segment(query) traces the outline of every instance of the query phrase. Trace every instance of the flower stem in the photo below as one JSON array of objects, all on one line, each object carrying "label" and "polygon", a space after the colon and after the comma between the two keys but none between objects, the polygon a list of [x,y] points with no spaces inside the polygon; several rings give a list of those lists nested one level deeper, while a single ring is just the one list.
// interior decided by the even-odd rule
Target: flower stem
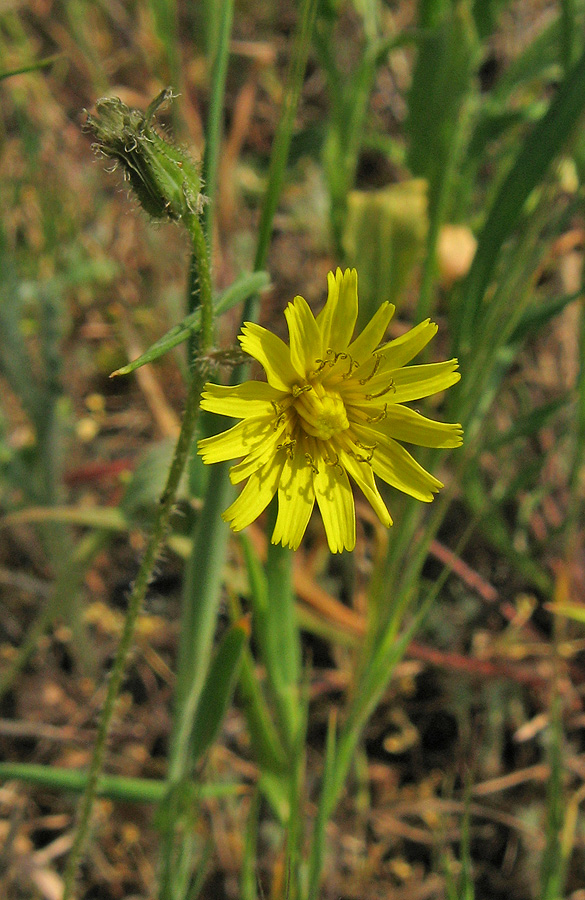
[{"label": "flower stem", "polygon": [[[206,377],[204,367],[198,367],[193,373],[188,393],[180,431],[166,484],[159,501],[152,530],[144,557],[131,593],[123,629],[108,683],[106,697],[101,715],[84,793],[79,804],[77,831],[65,872],[63,900],[70,900],[74,896],[75,882],[88,834],[91,816],[106,751],[107,740],[130,649],[133,641],[136,625],[167,529],[178,487],[190,450],[198,415],[201,391]],[[213,333],[213,318],[211,300],[211,285],[206,241],[199,220],[194,216],[187,224],[191,235],[194,253],[197,257],[202,316],[199,351],[204,354],[211,345]]]}]

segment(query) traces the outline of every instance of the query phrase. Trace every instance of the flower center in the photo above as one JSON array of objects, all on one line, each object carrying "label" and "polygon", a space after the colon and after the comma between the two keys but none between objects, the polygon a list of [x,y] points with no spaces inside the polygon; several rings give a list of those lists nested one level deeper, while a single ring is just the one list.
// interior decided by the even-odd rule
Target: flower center
[{"label": "flower center", "polygon": [[293,390],[294,401],[293,405],[300,418],[303,427],[306,433],[322,440],[327,440],[336,434],[345,430],[350,426],[343,401],[340,395],[337,391],[325,389],[321,383],[313,385],[296,386]]}]

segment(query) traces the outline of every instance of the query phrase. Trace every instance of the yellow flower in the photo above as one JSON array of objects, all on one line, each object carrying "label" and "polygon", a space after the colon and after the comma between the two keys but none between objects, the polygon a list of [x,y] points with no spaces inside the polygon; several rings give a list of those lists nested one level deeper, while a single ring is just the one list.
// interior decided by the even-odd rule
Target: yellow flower
[{"label": "yellow flower", "polygon": [[298,548],[317,500],[331,552],[354,549],[356,538],[354,499],[348,476],[359,486],[385,527],[393,522],[376,485],[373,473],[394,487],[422,501],[430,501],[443,484],[419,465],[397,441],[437,448],[457,447],[462,442],[461,425],[435,422],[402,405],[446,389],[458,381],[457,360],[414,366],[405,365],[429,343],[438,327],[428,319],[396,339],[380,345],[395,308],[385,301],[361,334],[352,341],[358,310],[356,270],[329,272],[327,302],[316,319],[305,300],[298,295],[285,311],[290,337],[290,347],[275,335],[255,323],[245,322],[239,339],[243,350],[257,360],[266,371],[267,383],[250,381],[232,387],[207,383],[202,396],[202,409],[243,419],[222,434],[199,441],[198,450],[206,464],[241,457],[245,458],[229,470],[232,484],[248,478],[246,486],[222,516],[238,532],[256,519],[278,492],[278,514],[271,542]]}]

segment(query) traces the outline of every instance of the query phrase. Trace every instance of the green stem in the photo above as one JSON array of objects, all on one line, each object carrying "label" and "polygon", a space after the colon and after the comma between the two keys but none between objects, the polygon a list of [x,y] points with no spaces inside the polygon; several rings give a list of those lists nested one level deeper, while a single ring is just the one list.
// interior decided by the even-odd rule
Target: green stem
[{"label": "green stem", "polygon": [[193,258],[196,266],[201,308],[201,328],[199,334],[199,349],[202,356],[212,347],[214,338],[213,325],[214,318],[213,314],[212,291],[209,254],[204,231],[199,219],[194,215],[185,220],[185,224],[189,231],[192,243]]},{"label": "green stem", "polygon": [[165,488],[161,496],[153,528],[143,560],[130,597],[122,634],[109,680],[106,697],[100,720],[87,780],[87,785],[79,807],[79,823],[65,873],[63,900],[72,900],[75,881],[87,837],[94,802],[105,755],[107,739],[126,665],[127,658],[133,641],[136,625],[165,535],[180,479],[189,453],[198,414],[201,391],[204,379],[199,373],[193,378],[188,395],[182,425]]},{"label": "green stem", "polygon": [[[212,646],[213,630],[219,597],[219,590],[228,532],[219,515],[219,510],[225,508],[225,500],[230,489],[227,465],[215,465],[212,470],[190,565],[193,571],[186,573],[184,617],[179,654],[175,715],[169,769],[169,783],[175,783],[183,777],[190,763],[185,736],[189,734],[189,722],[195,714]],[[271,236],[273,219],[282,187],[295,115],[302,86],[317,4],[317,0],[303,0],[299,25],[283,102],[283,111],[278,124],[271,158],[266,195],[262,211],[254,269],[258,272],[264,268]],[[160,897],[168,897],[173,876],[173,825],[172,821],[163,839],[161,887]],[[258,294],[246,299],[243,320],[253,320],[257,317]],[[245,377],[245,366],[238,366],[233,372],[233,384]],[[195,638],[198,644],[195,651],[192,642]]]},{"label": "green stem", "polygon": [[[189,389],[180,432],[164,490],[160,498],[151,534],[141,566],[129,599],[128,608],[120,641],[108,683],[106,697],[101,715],[84,794],[80,802],[78,813],[78,826],[65,873],[63,900],[71,900],[74,894],[75,882],[87,838],[94,801],[105,756],[107,740],[116,702],[124,675],[128,655],[133,641],[136,625],[167,529],[178,487],[190,450],[198,415],[201,391],[205,380],[205,372],[201,369],[194,372]],[[210,348],[213,326],[209,264],[203,231],[198,220],[194,216],[189,225],[194,251],[198,256],[202,312],[201,347],[203,352]]]},{"label": "green stem", "polygon": [[[211,83],[212,88],[209,117],[206,132],[206,140],[202,170],[202,177],[207,199],[203,214],[205,236],[209,250],[209,256],[212,260],[213,232],[213,218],[215,207],[218,161],[220,152],[221,125],[226,76],[229,53],[229,44],[233,15],[233,0],[224,0],[219,19],[219,32],[215,51]],[[193,251],[189,272],[187,296],[187,313],[192,314],[199,304],[199,279],[198,254]],[[196,334],[192,333],[188,339],[188,357],[190,361],[194,358],[198,346]],[[191,231],[191,222],[186,224]]]}]

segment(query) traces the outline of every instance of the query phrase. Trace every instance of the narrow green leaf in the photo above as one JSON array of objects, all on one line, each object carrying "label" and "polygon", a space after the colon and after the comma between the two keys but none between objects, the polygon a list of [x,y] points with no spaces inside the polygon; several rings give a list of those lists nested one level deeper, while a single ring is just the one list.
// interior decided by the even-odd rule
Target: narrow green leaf
[{"label": "narrow green leaf", "polygon": [[566,867],[561,844],[561,838],[566,810],[563,787],[563,728],[561,716],[561,702],[559,696],[555,695],[552,702],[548,732],[548,758],[550,774],[547,786],[547,817],[545,833],[546,843],[541,862],[540,880],[542,900],[560,900],[564,895],[564,884],[566,876]]},{"label": "narrow green leaf", "polygon": [[190,749],[193,760],[198,761],[209,748],[217,736],[234,691],[241,663],[243,650],[250,633],[248,619],[242,619],[240,623],[231,628],[221,641],[211,665],[201,694],[191,734]]},{"label": "narrow green leaf", "polygon": [[129,527],[128,521],[120,509],[112,507],[32,507],[8,514],[0,519],[0,528],[11,526],[16,524],[56,522],[103,529],[113,531],[126,531]]},{"label": "narrow green leaf", "polygon": [[560,32],[559,17],[546,27],[531,41],[520,55],[512,61],[500,77],[491,95],[491,101],[503,104],[507,102],[511,94],[521,85],[538,80],[550,81],[560,76],[561,72],[558,63],[558,45]]},{"label": "narrow green leaf", "polygon": [[566,603],[556,603],[552,604],[548,604],[547,609],[556,615],[565,616],[583,624],[585,624],[585,606],[581,605]]},{"label": "narrow green leaf", "polygon": [[23,65],[14,69],[1,71],[0,74],[0,81],[17,75],[33,72],[48,67],[56,61],[64,56],[63,54],[55,54],[47,58]]},{"label": "narrow green leaf", "polygon": [[335,799],[329,795],[332,789],[336,755],[337,722],[333,711],[329,718],[320,798],[312,836],[307,900],[317,900],[320,883],[320,874],[323,870],[326,848],[326,829],[329,811],[335,804]]},{"label": "narrow green leaf", "polygon": [[534,188],[541,182],[553,160],[564,146],[585,106],[585,52],[567,76],[544,116],[533,129],[524,142],[515,162],[501,186],[495,198],[480,236],[476,254],[460,295],[461,325],[459,340],[461,353],[465,354],[469,351],[474,331],[478,326],[484,295],[493,276],[499,252],[504,242],[520,221],[526,200]]},{"label": "narrow green leaf", "polygon": [[[56,790],[82,792],[85,788],[87,781],[86,772],[38,764],[0,762],[0,781],[18,780]],[[157,803],[163,800],[168,791],[168,784],[161,780],[102,775],[98,783],[98,795],[104,797],[125,802],[134,802]],[[229,796],[241,793],[245,786],[238,783],[223,783],[215,784],[209,782],[196,786],[202,798]]]},{"label": "narrow green leaf", "polygon": [[271,772],[263,772],[258,781],[258,789],[265,798],[275,815],[280,825],[285,827],[290,815],[290,800],[288,790],[288,780],[284,777]]},{"label": "narrow green leaf", "polygon": [[503,7],[511,2],[509,0],[474,0],[473,7],[473,12],[478,32],[483,41],[493,32],[497,25],[498,18]]},{"label": "narrow green leaf", "polygon": [[478,527],[487,539],[531,585],[535,586],[545,594],[549,596],[551,589],[551,581],[550,577],[541,564],[525,553],[515,550],[513,537],[500,509],[497,505],[488,502],[481,485],[466,483],[466,500],[473,511],[478,517]]},{"label": "narrow green leaf", "polygon": [[532,125],[541,119],[547,108],[546,103],[539,99],[518,109],[501,109],[498,105],[495,109],[488,105],[480,115],[475,125],[467,150],[467,166],[471,160],[480,165],[485,164],[486,148],[490,143],[499,139],[510,130],[519,126]]},{"label": "narrow green leaf", "polygon": [[245,836],[244,849],[240,879],[240,892],[241,900],[257,900],[257,877],[258,867],[257,854],[259,823],[260,801],[260,794],[257,790],[254,794],[248,815]]},{"label": "narrow green leaf", "polygon": [[298,637],[294,630],[295,611],[290,609],[293,600],[288,579],[286,555],[273,557],[274,563],[270,584],[264,570],[248,538],[244,534],[240,538],[242,544],[249,582],[253,614],[254,633],[259,645],[262,661],[266,668],[268,686],[275,705],[280,738],[287,750],[291,752],[295,730],[298,723],[298,693],[296,677],[298,670]]},{"label": "narrow green leaf", "polygon": [[536,333],[557,315],[564,310],[566,306],[583,296],[581,290],[572,293],[531,305],[525,311],[509,339],[509,344],[516,344],[523,340],[530,335]]},{"label": "narrow green leaf", "polygon": [[[286,80],[286,89],[284,93],[282,111],[273,140],[268,177],[268,183],[258,228],[258,241],[254,266],[255,272],[264,268],[271,238],[273,221],[282,188],[298,104],[303,84],[308,55],[311,47],[311,37],[319,0],[303,0],[299,5],[299,18],[293,48]],[[252,301],[247,305],[246,314],[251,319],[256,304]]]},{"label": "narrow green leaf", "polygon": [[[133,361],[111,373],[110,377],[129,374],[140,367],[157,359],[201,329],[201,310],[198,308],[187,316],[153,344],[146,351]],[[218,317],[239,303],[245,301],[251,296],[266,288],[269,284],[269,275],[263,271],[247,274],[242,276],[217,298],[214,304],[214,318]]]},{"label": "narrow green leaf", "polygon": [[409,95],[409,109],[407,128],[410,138],[408,161],[412,175],[428,179],[430,214],[432,218],[445,175],[463,100],[471,85],[471,78],[478,55],[477,35],[468,3],[459,1],[448,10],[433,11],[432,20],[439,23],[422,37]]},{"label": "narrow green leaf", "polygon": [[506,445],[517,439],[532,436],[538,431],[561,409],[569,402],[570,398],[568,394],[540,406],[517,418],[509,429],[502,433],[487,437],[485,444],[485,450],[492,450]]},{"label": "narrow green leaf", "polygon": [[251,743],[256,760],[261,769],[282,773],[286,768],[286,757],[274,725],[271,716],[255,673],[254,661],[251,652],[245,647],[242,659],[238,689],[243,703]]}]

